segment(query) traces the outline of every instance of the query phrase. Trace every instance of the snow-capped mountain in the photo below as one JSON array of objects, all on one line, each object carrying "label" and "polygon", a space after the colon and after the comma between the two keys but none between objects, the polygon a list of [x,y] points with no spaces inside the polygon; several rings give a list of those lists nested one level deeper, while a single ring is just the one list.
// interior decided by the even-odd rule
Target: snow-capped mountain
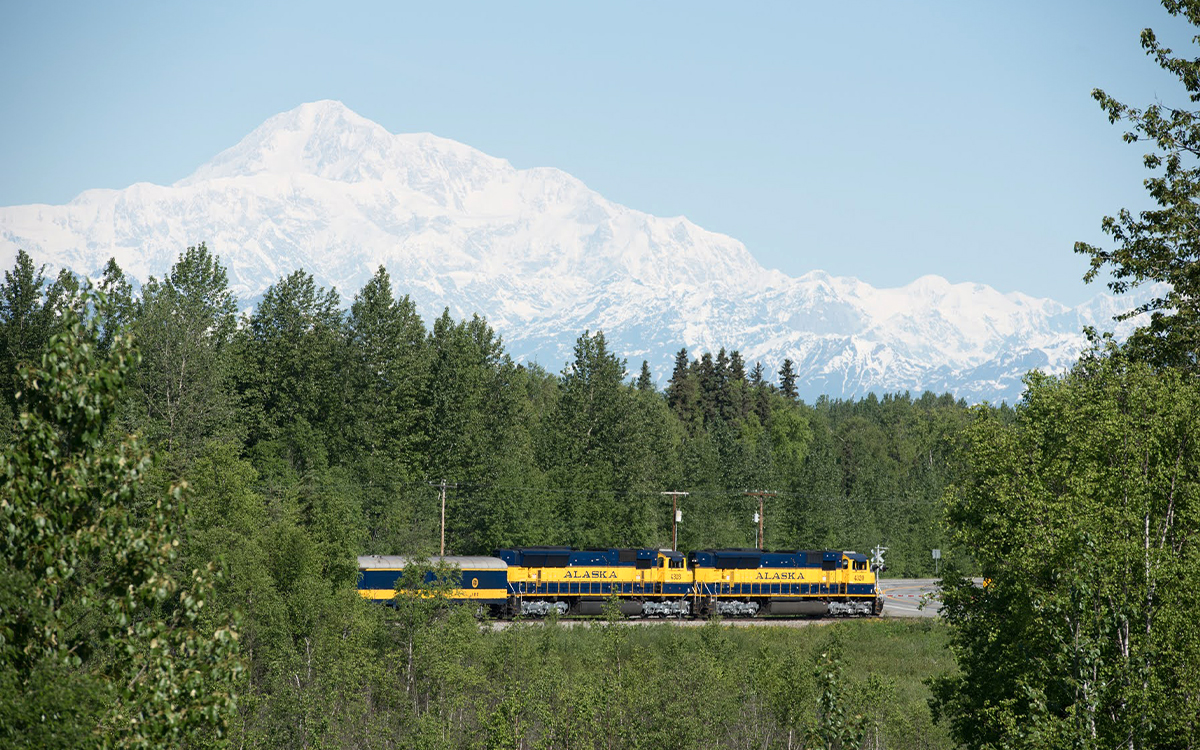
[{"label": "snow-capped mountain", "polygon": [[163,275],[185,247],[205,241],[226,265],[234,292],[250,303],[283,275],[301,267],[349,300],[381,264],[387,267],[399,292],[410,294],[427,321],[447,306],[458,318],[478,311],[503,335],[512,356],[558,370],[569,357],[574,339],[585,329],[605,331],[614,349],[636,367],[644,357],[660,379],[669,373],[673,354],[685,345],[691,353],[738,348],[749,363],[761,360],[771,372],[788,356],[796,362],[802,396],[852,396],[875,392],[947,390],[971,400],[1016,400],[1022,374],[1032,368],[1060,371],[1079,355],[1084,324],[1111,330],[1111,315],[1125,305],[1102,295],[1079,308],[927,275],[902,288],[878,289],[855,279],[814,271],[796,279],[763,268],[738,240],[702,229],[684,218],[658,218],[608,201],[570,175],[550,167],[523,170],[457,142],[426,134],[393,134],[335,101],[321,101],[277,115],[183,180],[169,186],[140,183],[123,190],[87,190],[65,206],[32,205],[0,208],[0,263],[10,269],[20,247],[40,263],[96,276],[110,257],[135,279]]}]

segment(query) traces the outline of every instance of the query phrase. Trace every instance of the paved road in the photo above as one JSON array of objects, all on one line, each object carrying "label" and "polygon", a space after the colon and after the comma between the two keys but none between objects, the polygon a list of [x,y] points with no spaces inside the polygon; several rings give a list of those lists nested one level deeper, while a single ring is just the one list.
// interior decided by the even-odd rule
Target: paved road
[{"label": "paved road", "polygon": [[879,587],[884,596],[883,617],[934,617],[940,612],[940,602],[938,598],[937,579],[884,579],[879,582]]}]

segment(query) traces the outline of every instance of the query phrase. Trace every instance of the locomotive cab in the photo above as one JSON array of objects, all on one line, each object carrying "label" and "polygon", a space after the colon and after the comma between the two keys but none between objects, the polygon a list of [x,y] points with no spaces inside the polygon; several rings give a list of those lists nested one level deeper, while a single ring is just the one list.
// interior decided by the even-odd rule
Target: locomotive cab
[{"label": "locomotive cab", "polygon": [[658,554],[659,567],[666,569],[686,569],[686,564],[685,559],[682,553],[675,551],[660,551]]},{"label": "locomotive cab", "polygon": [[690,597],[693,583],[693,572],[688,568],[684,554],[671,550],[659,550],[656,556],[654,568],[650,571],[653,582],[652,594],[644,599],[643,612],[646,616],[657,617],[681,617],[691,613]]},{"label": "locomotive cab", "polygon": [[879,596],[876,576],[866,556],[852,551],[842,552],[844,591],[847,596],[846,601],[852,603],[856,613],[880,614],[882,608],[882,600]]},{"label": "locomotive cab", "polygon": [[659,551],[657,561],[655,595],[670,595],[688,593],[685,589],[678,587],[683,586],[690,587],[691,580],[683,554],[676,551]]}]

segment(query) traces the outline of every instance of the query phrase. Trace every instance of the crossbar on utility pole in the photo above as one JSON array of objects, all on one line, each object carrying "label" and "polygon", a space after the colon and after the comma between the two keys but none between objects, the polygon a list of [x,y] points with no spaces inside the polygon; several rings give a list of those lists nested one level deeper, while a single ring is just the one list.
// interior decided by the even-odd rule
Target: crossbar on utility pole
[{"label": "crossbar on utility pole", "polygon": [[690,495],[688,492],[676,491],[667,491],[659,493],[663,495],[671,495],[673,499],[672,524],[672,551],[677,551],[677,525],[680,518],[680,514],[678,508],[678,497]]},{"label": "crossbar on utility pole", "polygon": [[779,493],[771,491],[746,491],[742,494],[746,496],[753,496],[758,497],[759,501],[758,522],[758,538],[757,540],[759,549],[765,549],[764,516],[764,498],[768,496],[774,497]]}]

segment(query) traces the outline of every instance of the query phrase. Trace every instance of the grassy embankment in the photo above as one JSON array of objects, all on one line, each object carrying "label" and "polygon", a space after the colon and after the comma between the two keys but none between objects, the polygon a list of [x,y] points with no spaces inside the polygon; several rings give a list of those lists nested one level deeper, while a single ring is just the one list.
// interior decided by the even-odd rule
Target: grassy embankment
[{"label": "grassy embankment", "polygon": [[658,627],[611,627],[599,621],[586,628],[518,624],[496,633],[453,614],[420,635],[417,662],[423,662],[414,680],[418,733],[431,732],[432,744],[447,747],[586,747],[725,748],[801,747],[820,725],[820,694],[831,692],[847,720],[861,714],[866,724],[868,748],[936,748],[952,746],[943,727],[932,725],[924,679],[954,669],[943,626],[935,621],[859,621],[804,628],[778,627],[734,628],[715,622],[698,628]]}]

